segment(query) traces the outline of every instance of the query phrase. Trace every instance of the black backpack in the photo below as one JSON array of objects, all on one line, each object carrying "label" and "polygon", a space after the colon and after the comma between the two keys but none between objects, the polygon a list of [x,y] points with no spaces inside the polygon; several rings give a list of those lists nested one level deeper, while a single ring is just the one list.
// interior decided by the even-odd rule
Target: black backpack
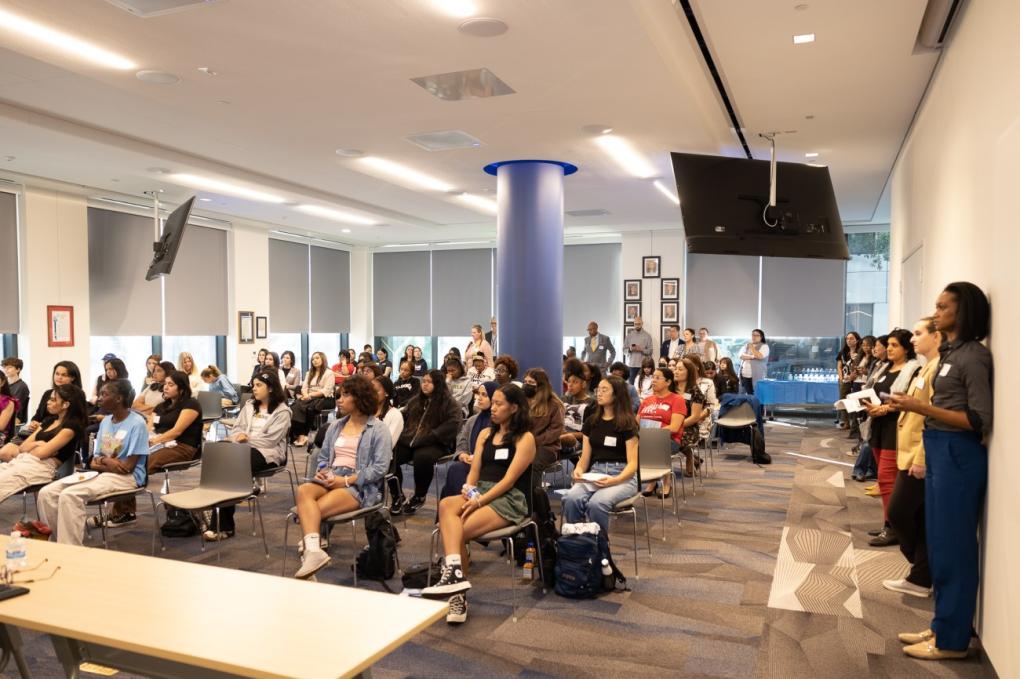
[{"label": "black backpack", "polygon": [[396,570],[396,545],[399,539],[396,529],[387,517],[381,512],[376,512],[366,516],[364,522],[366,535],[368,543],[357,556],[356,563],[358,577],[376,580],[388,580],[395,576]]},{"label": "black backpack", "polygon": [[[561,536],[556,543],[555,582],[554,589],[556,593],[567,598],[581,599],[597,597],[602,592],[616,590],[618,582],[626,590],[626,579],[612,560],[607,539],[601,534],[575,534]],[[601,564],[603,558],[607,560],[612,571],[611,575],[603,576]]]},{"label": "black backpack", "polygon": [[167,519],[160,528],[161,533],[164,537],[175,538],[193,537],[199,533],[199,526],[197,522],[190,512],[180,509],[174,508],[167,511]]}]

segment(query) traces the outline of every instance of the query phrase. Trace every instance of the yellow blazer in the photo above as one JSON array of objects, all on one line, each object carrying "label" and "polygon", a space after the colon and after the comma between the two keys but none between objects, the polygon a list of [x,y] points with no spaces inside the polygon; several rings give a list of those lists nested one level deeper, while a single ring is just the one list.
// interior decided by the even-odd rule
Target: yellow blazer
[{"label": "yellow blazer", "polygon": [[[908,470],[911,465],[925,466],[925,454],[922,437],[924,427],[925,417],[917,413],[911,412],[902,412],[898,418],[897,447],[897,466],[899,470]],[[909,388],[907,394],[919,399],[926,404],[930,404],[933,392],[932,383],[938,367],[939,361],[935,359],[925,364],[914,379]]]}]

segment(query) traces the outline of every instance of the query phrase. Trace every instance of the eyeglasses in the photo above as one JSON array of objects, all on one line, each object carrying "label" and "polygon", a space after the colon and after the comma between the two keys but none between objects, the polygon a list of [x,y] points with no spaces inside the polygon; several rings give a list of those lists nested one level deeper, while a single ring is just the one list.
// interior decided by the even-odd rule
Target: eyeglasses
[{"label": "eyeglasses", "polygon": [[10,569],[5,565],[0,566],[0,583],[5,586],[9,586],[23,584],[27,584],[44,581],[52,578],[61,567],[58,565],[46,576],[24,580],[15,580],[16,574],[28,573],[38,569],[49,561],[45,558],[33,566],[17,569]]}]

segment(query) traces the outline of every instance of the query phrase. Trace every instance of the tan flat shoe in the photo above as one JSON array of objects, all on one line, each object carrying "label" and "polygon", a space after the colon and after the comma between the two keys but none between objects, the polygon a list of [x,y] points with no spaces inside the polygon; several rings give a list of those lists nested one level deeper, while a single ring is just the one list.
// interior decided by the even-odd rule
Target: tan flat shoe
[{"label": "tan flat shoe", "polygon": [[966,650],[962,651],[956,651],[937,649],[934,638],[917,644],[903,647],[904,653],[913,658],[924,660],[938,660],[963,659],[967,657],[968,653]]},{"label": "tan flat shoe", "polygon": [[864,494],[873,497],[877,497],[881,495],[880,489],[876,485],[874,488],[866,490]]},{"label": "tan flat shoe", "polygon": [[931,629],[929,629],[922,632],[916,633],[901,633],[898,635],[898,639],[902,644],[912,645],[927,641],[934,638],[934,634]]}]

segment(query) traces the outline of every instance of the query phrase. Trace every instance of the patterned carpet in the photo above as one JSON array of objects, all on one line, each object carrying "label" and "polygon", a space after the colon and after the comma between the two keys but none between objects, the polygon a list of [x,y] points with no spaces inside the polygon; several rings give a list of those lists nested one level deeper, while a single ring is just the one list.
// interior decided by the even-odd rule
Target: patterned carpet
[{"label": "patterned carpet", "polygon": [[[660,676],[760,678],[889,676],[994,677],[991,665],[980,653],[965,661],[929,665],[904,657],[894,634],[926,628],[932,602],[883,590],[881,580],[902,575],[907,567],[898,551],[868,549],[866,531],[881,524],[881,502],[862,495],[862,485],[849,480],[848,440],[826,420],[790,420],[769,424],[766,441],[775,464],[763,468],[750,463],[747,446],[735,445],[715,455],[715,467],[693,493],[689,479],[679,524],[667,507],[663,540],[658,499],[649,504],[653,552],[648,554],[643,515],[639,504],[639,578],[635,578],[630,518],[618,519],[611,532],[614,556],[632,589],[588,601],[571,601],[529,585],[518,587],[519,621],[512,622],[509,573],[496,545],[473,547],[469,621],[460,627],[437,624],[383,660],[373,669],[376,678],[445,677],[621,677],[649,671]],[[262,503],[272,558],[266,560],[259,540],[250,531],[222,544],[222,566],[280,575],[282,563],[283,518],[292,501],[284,477],[276,477]],[[399,519],[401,563],[405,566],[426,561],[435,508],[432,502],[413,517]],[[351,532],[343,526],[334,536],[331,553],[336,561],[318,577],[321,584],[350,584]],[[26,654],[35,677],[62,677],[50,643],[37,634],[25,633]],[[116,531],[110,548],[148,554],[152,518],[144,508],[138,524]],[[202,553],[195,538],[169,541],[164,557],[216,564],[214,548]],[[20,516],[20,502],[0,505],[0,521],[11,522]],[[175,479],[175,490],[197,485],[197,470]],[[238,530],[251,529],[249,513],[238,511]],[[288,556],[288,572],[297,567],[293,545]],[[359,586],[382,590],[380,584],[359,582]],[[12,666],[4,676],[18,676]]]}]

